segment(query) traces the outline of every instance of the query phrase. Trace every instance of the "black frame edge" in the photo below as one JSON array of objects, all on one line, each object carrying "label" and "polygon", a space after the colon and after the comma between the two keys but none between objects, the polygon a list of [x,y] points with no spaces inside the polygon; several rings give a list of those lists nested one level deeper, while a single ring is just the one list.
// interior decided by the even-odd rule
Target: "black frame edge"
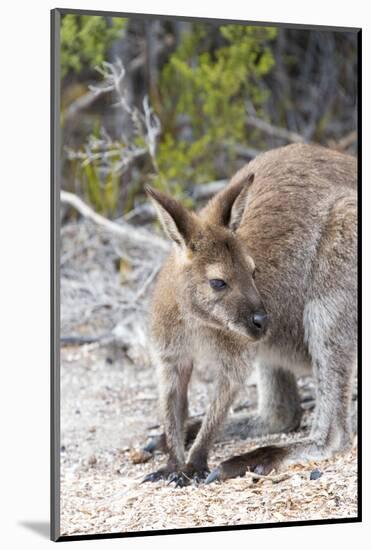
[{"label": "black frame edge", "polygon": [[357,418],[358,448],[357,453],[358,481],[357,485],[358,495],[358,515],[359,521],[362,521],[362,395],[363,391],[362,378],[362,29],[359,29],[357,36],[357,61],[358,65],[357,70],[358,74],[357,91],[357,129],[358,147],[357,151],[358,181],[357,189],[358,193],[358,281],[358,349],[357,372],[358,384],[357,407]]},{"label": "black frame edge", "polygon": [[56,8],[61,15],[69,14],[82,15],[91,15],[115,17],[157,18],[162,19],[171,19],[187,21],[201,20],[202,22],[217,23],[226,22],[230,24],[237,24],[259,26],[268,26],[275,27],[296,28],[322,31],[330,30],[333,32],[356,32],[360,30],[360,28],[354,27],[348,27],[310,24],[288,23],[283,22],[257,21],[242,19],[228,19],[178,15],[166,14],[154,14],[144,13],[122,12],[99,10],[89,10],[70,8]]},{"label": "black frame edge", "polygon": [[50,158],[51,166],[50,194],[51,200],[51,223],[50,246],[51,274],[50,286],[51,294],[51,353],[50,376],[51,380],[50,393],[50,439],[51,455],[50,478],[51,483],[50,494],[50,540],[57,541],[60,537],[60,387],[59,376],[60,372],[59,345],[60,332],[59,297],[59,233],[60,229],[59,196],[59,174],[60,162],[59,158],[60,140],[60,127],[59,123],[60,101],[60,9],[53,9],[51,13],[50,29],[51,33],[51,41],[50,72],[51,76],[50,137],[51,154]]},{"label": "black frame edge", "polygon": [[121,532],[94,534],[61,536],[57,541],[60,542],[66,542],[82,540],[91,540],[121,538],[144,537],[184,534],[194,534],[207,532],[236,531],[256,529],[274,528],[284,528],[298,526],[327,525],[354,523],[362,521],[358,517],[316,520],[309,520],[273,523],[249,524],[230,526],[215,526],[195,528],[188,528],[132,532]]}]

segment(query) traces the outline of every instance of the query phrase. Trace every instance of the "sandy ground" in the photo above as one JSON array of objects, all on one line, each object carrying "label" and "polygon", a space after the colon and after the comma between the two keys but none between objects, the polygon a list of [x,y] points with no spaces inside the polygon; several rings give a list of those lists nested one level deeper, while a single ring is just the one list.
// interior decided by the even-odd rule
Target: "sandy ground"
[{"label": "sandy ground", "polygon": [[[275,482],[275,478],[255,481],[249,476],[224,482],[176,489],[163,482],[141,484],[144,475],[154,470],[165,461],[160,453],[146,463],[132,464],[132,450],[143,446],[151,433],[158,433],[157,394],[155,372],[149,365],[140,368],[129,361],[120,350],[99,349],[94,345],[62,348],[61,385],[61,535],[104,533],[244,524],[287,521],[353,517],[357,516],[357,459],[356,438],[352,450],[331,460],[291,466],[281,481]],[[312,420],[311,379],[300,380],[302,396],[307,409],[303,418],[301,431],[293,436],[277,436],[246,441],[221,441],[215,444],[208,465],[213,468],[222,460],[266,442],[300,437],[307,432]],[[194,381],[191,392],[191,415],[200,414],[205,409],[212,386],[206,375]],[[252,410],[256,398],[254,388],[250,387],[243,392],[235,408]],[[310,474],[317,467],[322,475],[316,480],[310,480]]]}]

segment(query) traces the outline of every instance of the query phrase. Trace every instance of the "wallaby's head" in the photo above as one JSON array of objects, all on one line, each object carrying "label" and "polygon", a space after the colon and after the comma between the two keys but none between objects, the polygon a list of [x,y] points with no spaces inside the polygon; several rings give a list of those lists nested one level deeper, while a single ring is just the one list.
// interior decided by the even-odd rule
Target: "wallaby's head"
[{"label": "wallaby's head", "polygon": [[173,198],[147,186],[146,190],[156,208],[162,225],[167,235],[174,242],[174,274],[179,291],[178,298],[182,308],[205,324],[225,330],[231,330],[255,340],[263,336],[267,330],[268,318],[261,297],[254,283],[255,264],[246,247],[237,237],[235,233],[243,214],[247,189],[254,179],[252,174],[245,180],[228,186],[214,197],[198,215],[188,210]]}]

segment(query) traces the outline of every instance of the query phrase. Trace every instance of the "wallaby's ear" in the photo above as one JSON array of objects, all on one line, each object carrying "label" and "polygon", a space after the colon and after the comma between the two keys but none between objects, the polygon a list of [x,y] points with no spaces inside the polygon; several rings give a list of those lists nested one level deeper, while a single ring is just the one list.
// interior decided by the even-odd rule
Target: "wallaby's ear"
[{"label": "wallaby's ear", "polygon": [[185,209],[177,200],[147,185],[146,184],[145,190],[155,207],[159,218],[165,232],[171,240],[181,247],[187,246],[194,231],[196,222],[192,214]]},{"label": "wallaby's ear", "polygon": [[250,187],[254,180],[254,174],[249,174],[244,182],[245,183],[242,189],[233,203],[230,216],[229,227],[234,231],[238,228],[240,224],[246,207],[248,191]]},{"label": "wallaby's ear", "polygon": [[236,229],[240,222],[244,211],[247,192],[254,180],[254,174],[250,173],[244,178],[229,184],[211,200],[205,208],[204,213],[211,222],[220,225],[229,226],[233,229]]}]

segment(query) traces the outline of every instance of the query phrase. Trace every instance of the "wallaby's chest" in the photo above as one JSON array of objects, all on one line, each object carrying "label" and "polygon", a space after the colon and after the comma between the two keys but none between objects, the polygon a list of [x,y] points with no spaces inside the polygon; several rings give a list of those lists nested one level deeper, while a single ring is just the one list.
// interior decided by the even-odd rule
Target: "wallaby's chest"
[{"label": "wallaby's chest", "polygon": [[218,365],[231,370],[239,369],[243,370],[248,368],[252,363],[251,358],[254,344],[245,339],[240,339],[232,333],[211,330],[203,327],[199,327],[195,330],[193,330],[188,339],[193,359],[197,364]]}]

